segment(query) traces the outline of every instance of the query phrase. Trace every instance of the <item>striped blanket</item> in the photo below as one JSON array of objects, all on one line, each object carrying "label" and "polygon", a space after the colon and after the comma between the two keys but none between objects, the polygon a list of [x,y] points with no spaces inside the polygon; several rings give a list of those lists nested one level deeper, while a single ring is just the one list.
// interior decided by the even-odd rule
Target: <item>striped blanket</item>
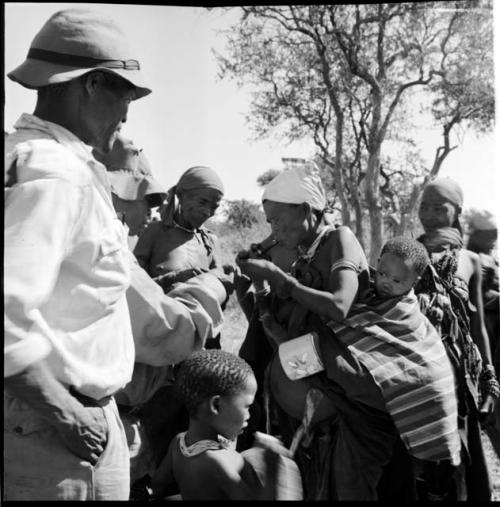
[{"label": "striped blanket", "polygon": [[457,424],[457,405],[453,372],[443,344],[436,330],[421,312],[415,295],[412,290],[408,295],[383,301],[375,296],[353,306],[347,318],[341,323],[329,322],[328,326],[334,331],[336,336],[367,369],[381,390],[388,410],[410,454],[420,459],[434,461],[450,459],[455,466],[460,463],[460,441]]}]

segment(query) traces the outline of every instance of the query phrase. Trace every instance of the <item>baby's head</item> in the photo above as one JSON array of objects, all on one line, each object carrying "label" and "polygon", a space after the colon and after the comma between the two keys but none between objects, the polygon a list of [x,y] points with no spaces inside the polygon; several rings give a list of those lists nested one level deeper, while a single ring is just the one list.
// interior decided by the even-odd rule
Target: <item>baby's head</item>
[{"label": "baby's head", "polygon": [[394,297],[403,295],[410,291],[420,278],[430,261],[428,254],[424,246],[419,242],[411,238],[399,236],[387,241],[383,247],[379,259],[375,279],[375,288],[379,296],[386,297]]},{"label": "baby's head", "polygon": [[257,384],[252,368],[240,357],[225,351],[214,349],[197,351],[182,363],[176,376],[175,387],[178,394],[184,403],[191,418],[203,419],[209,425],[219,434],[230,440],[234,440],[247,424],[249,417],[249,409],[254,400],[257,388]]}]

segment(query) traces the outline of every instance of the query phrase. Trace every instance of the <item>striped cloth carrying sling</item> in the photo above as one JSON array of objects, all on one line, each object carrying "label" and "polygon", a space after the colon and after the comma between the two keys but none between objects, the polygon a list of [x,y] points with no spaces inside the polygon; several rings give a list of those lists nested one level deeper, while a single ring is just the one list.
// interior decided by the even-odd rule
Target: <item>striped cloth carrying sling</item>
[{"label": "striped cloth carrying sling", "polygon": [[412,290],[408,295],[383,301],[374,296],[363,304],[354,304],[347,318],[341,323],[331,322],[327,325],[334,331],[336,336],[368,370],[381,390],[388,410],[403,441],[411,455],[423,460],[436,461],[449,458],[454,465],[460,464],[460,441],[457,424],[457,406],[453,371],[444,347],[436,330],[421,312],[415,295]]}]

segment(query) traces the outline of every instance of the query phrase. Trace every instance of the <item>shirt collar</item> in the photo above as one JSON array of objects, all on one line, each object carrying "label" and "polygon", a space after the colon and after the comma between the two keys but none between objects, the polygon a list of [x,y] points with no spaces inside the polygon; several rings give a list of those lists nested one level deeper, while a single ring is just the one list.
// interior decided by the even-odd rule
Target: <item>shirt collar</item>
[{"label": "shirt collar", "polygon": [[85,143],[69,130],[58,124],[48,121],[27,113],[23,113],[13,127],[18,130],[27,129],[40,131],[51,136],[58,142],[69,147],[80,159],[94,168],[94,174],[97,176],[108,192],[110,192],[111,188],[109,183],[105,166],[94,157],[92,152],[93,148]]}]

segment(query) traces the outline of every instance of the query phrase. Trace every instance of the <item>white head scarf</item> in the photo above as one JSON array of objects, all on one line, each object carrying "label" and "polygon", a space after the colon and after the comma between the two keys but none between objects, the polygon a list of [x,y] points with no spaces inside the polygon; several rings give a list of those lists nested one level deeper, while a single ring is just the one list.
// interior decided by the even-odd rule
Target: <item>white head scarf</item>
[{"label": "white head scarf", "polygon": [[262,197],[262,201],[268,200],[281,203],[292,204],[300,204],[306,202],[314,209],[322,211],[326,208],[327,202],[326,195],[317,168],[312,164],[293,167],[278,174],[266,187]]}]

